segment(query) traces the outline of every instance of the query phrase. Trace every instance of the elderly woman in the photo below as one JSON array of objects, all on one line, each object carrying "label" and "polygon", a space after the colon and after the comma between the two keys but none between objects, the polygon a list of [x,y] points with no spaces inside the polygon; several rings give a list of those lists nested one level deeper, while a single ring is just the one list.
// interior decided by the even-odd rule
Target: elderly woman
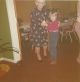
[{"label": "elderly woman", "polygon": [[35,52],[37,56],[37,58],[40,62],[42,60],[40,52],[40,50],[41,52],[40,47],[43,47],[43,52],[44,56],[47,56],[47,31],[44,27],[46,26],[46,22],[48,15],[47,17],[48,13],[46,8],[45,10],[46,1],[44,0],[35,0],[36,9],[35,7],[31,14],[31,40],[32,46],[36,47],[35,48]]}]

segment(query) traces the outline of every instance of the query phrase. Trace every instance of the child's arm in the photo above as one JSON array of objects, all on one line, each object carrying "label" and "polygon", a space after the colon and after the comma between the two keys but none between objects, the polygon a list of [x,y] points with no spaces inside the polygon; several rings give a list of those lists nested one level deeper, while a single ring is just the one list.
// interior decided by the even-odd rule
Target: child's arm
[{"label": "child's arm", "polygon": [[58,26],[60,32],[61,26],[61,22],[59,21]]},{"label": "child's arm", "polygon": [[59,28],[61,24],[59,20],[58,25]]}]

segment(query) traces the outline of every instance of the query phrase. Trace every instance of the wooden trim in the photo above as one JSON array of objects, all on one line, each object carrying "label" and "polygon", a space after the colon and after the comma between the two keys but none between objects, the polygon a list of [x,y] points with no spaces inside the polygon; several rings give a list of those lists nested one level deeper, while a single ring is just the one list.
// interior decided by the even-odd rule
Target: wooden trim
[{"label": "wooden trim", "polygon": [[[19,43],[21,54],[20,53],[21,59],[22,61],[22,48],[21,44],[22,42],[21,38],[21,34],[19,30],[19,26],[17,21],[17,27],[18,35]],[[17,15],[17,11],[16,7],[15,3],[16,5],[16,0],[14,0],[14,5],[16,18],[16,20],[18,16]]]},{"label": "wooden trim", "polygon": [[15,28],[17,28],[17,23],[15,11],[14,4],[14,0],[6,0],[6,5],[8,16],[10,29],[12,42],[12,47],[14,47],[18,49],[19,53],[17,53],[13,51],[14,61],[15,62],[17,62],[21,60],[20,53],[21,55],[21,52],[19,43],[19,39],[18,36],[19,38],[18,33],[17,31],[19,30]]}]

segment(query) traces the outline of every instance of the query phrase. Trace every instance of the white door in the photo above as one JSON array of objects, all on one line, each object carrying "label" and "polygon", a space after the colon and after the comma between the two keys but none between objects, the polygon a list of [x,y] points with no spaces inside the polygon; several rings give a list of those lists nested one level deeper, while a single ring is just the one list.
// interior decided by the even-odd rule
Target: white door
[{"label": "white door", "polygon": [[19,39],[17,25],[16,17],[15,13],[14,4],[14,0],[0,0],[0,61],[4,60],[16,63],[21,60],[21,56],[19,55],[21,55]]}]

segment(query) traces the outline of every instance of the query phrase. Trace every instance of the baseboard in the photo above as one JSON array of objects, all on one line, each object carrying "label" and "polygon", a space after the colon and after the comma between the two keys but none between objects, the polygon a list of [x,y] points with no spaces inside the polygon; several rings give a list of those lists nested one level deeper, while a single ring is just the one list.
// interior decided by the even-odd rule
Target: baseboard
[{"label": "baseboard", "polygon": [[0,58],[0,61],[6,61],[14,63],[18,63],[20,61],[16,61],[11,59],[4,58]]}]

